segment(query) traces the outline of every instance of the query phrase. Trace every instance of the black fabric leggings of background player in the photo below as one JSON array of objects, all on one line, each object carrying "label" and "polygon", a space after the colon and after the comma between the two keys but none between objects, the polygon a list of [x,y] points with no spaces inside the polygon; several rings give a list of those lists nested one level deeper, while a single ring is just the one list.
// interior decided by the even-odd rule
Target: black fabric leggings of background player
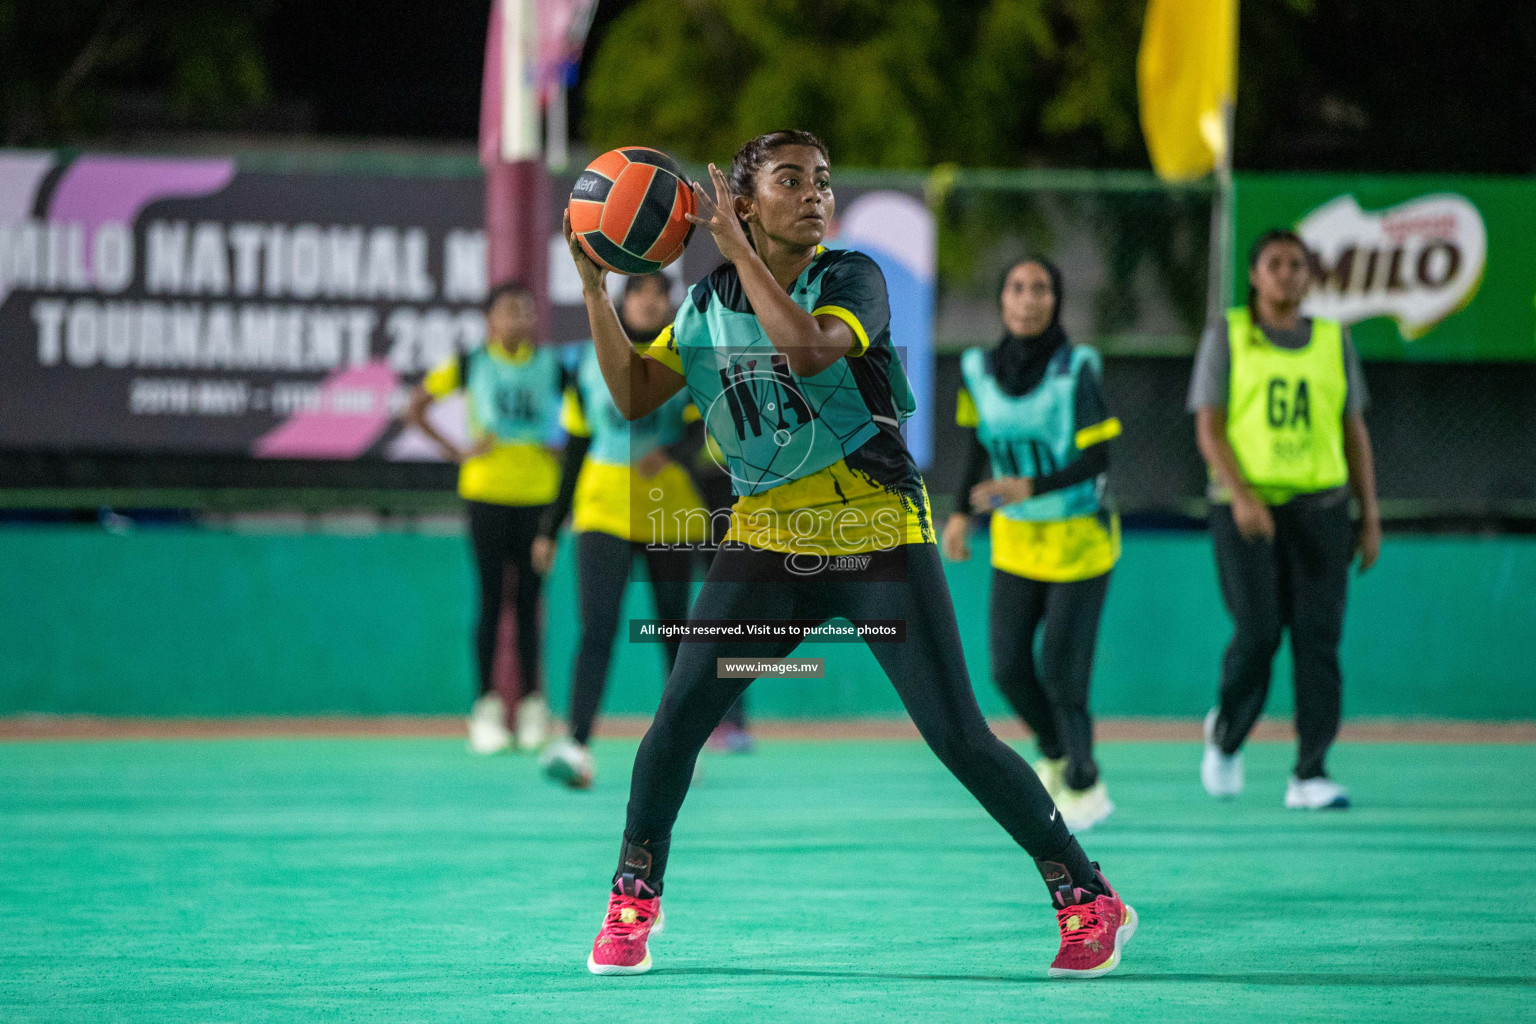
[{"label": "black fabric leggings of background player", "polygon": [[[1088,699],[1099,623],[1110,574],[1069,582],[1043,582],[994,569],[990,613],[991,658],[994,682],[1037,739],[1041,755],[1051,759],[1067,758],[1065,785],[1074,790],[1086,790],[1098,781],[1099,771],[1093,757],[1092,723]],[[1035,635],[1043,619],[1039,670],[1034,657]]]},{"label": "black fabric leggings of background player", "polygon": [[[786,555],[743,547],[720,549],[694,607],[697,617],[710,620],[798,619],[822,622],[831,618],[901,620],[905,623],[905,642],[872,642],[869,646],[929,747],[1000,825],[1036,859],[1060,859],[1072,838],[1034,772],[1014,750],[992,734],[978,706],[966,668],[957,624],[936,545],[914,544],[876,553],[866,569],[797,576],[785,567]],[[660,882],[672,830],[689,785],[701,746],[749,680],[717,678],[717,658],[787,657],[797,644],[788,638],[780,641],[684,641],[651,726],[642,741],[634,765],[625,834],[627,843],[647,846],[652,852],[648,878]],[[1084,861],[1080,876],[1091,878]]]},{"label": "black fabric leggings of background player", "polygon": [[[657,619],[687,619],[695,553],[690,547],[647,549],[646,545],[595,531],[577,533],[578,584],[581,615],[581,636],[573,674],[570,708],[571,738],[580,745],[587,745],[605,690],[614,642],[619,629],[622,601],[635,557],[642,554],[646,560]],[[664,641],[667,673],[672,670],[680,641],[675,639]]]},{"label": "black fabric leggings of background player", "polygon": [[1301,500],[1270,508],[1276,530],[1274,541],[1243,539],[1228,505],[1213,505],[1209,518],[1223,597],[1234,622],[1234,634],[1223,658],[1215,740],[1227,755],[1238,751],[1261,713],[1270,685],[1273,660],[1285,629],[1289,628],[1294,666],[1295,723],[1299,741],[1295,775],[1302,780],[1325,775],[1324,761],[1340,725],[1342,678],[1338,658],[1354,544],[1348,502],[1341,497],[1327,505]]},{"label": "black fabric leggings of background player", "polygon": [[531,550],[545,506],[511,506],[469,501],[467,505],[470,537],[478,577],[479,612],[474,635],[481,696],[493,691],[493,671],[501,608],[508,595],[513,599],[517,628],[517,657],[521,695],[525,697],[542,691],[539,602],[543,578],[532,567]]}]

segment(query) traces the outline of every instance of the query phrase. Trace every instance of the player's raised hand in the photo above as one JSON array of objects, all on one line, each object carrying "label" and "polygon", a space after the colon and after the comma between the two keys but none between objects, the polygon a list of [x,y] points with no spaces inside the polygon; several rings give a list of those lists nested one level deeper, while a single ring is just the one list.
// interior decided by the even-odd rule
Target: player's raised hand
[{"label": "player's raised hand", "polygon": [[690,223],[708,228],[723,257],[733,262],[751,254],[753,250],[742,226],[736,215],[735,196],[724,173],[712,162],[708,169],[714,192],[714,199],[708,196],[699,181],[692,185],[698,213],[686,215]]},{"label": "player's raised hand", "polygon": [[569,209],[563,215],[562,230],[582,282],[584,291],[603,291],[607,271],[591,259],[572,230]]}]

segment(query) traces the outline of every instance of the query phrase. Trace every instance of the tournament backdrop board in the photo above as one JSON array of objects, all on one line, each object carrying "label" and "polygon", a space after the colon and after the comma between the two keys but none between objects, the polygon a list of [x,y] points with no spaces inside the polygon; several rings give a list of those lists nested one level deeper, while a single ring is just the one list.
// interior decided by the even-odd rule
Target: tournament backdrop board
[{"label": "tournament backdrop board", "polygon": [[[340,460],[437,460],[435,447],[397,421],[409,389],[432,365],[483,342],[482,303],[486,292],[483,181],[478,175],[450,177],[243,171],[234,159],[135,157],[0,152],[0,449],[119,451]],[[879,262],[890,286],[894,343],[906,362],[920,411],[908,427],[909,442],[921,464],[931,454],[934,223],[916,190],[844,188],[831,244],[859,247]],[[553,343],[577,341],[589,335],[579,287],[562,238],[549,238]],[[712,242],[701,232],[671,273],[682,284],[697,281],[720,262]],[[452,402],[436,406],[433,417],[446,432],[462,432],[462,411]],[[557,223],[574,176],[557,176],[550,189]]]}]

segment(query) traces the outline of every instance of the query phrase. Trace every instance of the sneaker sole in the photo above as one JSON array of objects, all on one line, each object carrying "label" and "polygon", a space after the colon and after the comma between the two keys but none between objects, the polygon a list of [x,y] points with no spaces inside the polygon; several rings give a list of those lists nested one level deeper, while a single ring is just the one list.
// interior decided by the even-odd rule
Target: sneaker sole
[{"label": "sneaker sole", "polygon": [[648,951],[645,959],[635,966],[609,965],[598,964],[590,953],[587,963],[588,970],[592,974],[602,976],[636,975],[648,972],[652,966],[652,960]]},{"label": "sneaker sole", "polygon": [[1326,810],[1340,810],[1349,809],[1351,805],[1349,796],[1340,796],[1331,802],[1320,805],[1313,805],[1301,802],[1292,802],[1289,798],[1285,802],[1286,809],[1315,811]]},{"label": "sneaker sole", "polygon": [[471,753],[482,756],[489,756],[507,752],[511,749],[512,745],[510,740],[489,743],[482,741],[469,740],[466,746]]},{"label": "sneaker sole", "polygon": [[[647,947],[646,957],[638,964],[631,966],[598,964],[590,952],[587,963],[588,970],[592,974],[602,976],[611,976],[634,975],[647,973],[654,965]],[[665,912],[661,911],[658,915],[657,923],[653,926],[646,941],[661,934],[665,925]]]},{"label": "sneaker sole", "polygon": [[1048,977],[1081,980],[1090,980],[1109,973],[1117,968],[1121,961],[1121,951],[1134,934],[1140,920],[1133,907],[1125,905],[1130,916],[1129,921],[1117,930],[1114,950],[1112,956],[1101,966],[1085,970],[1052,967],[1048,971]]},{"label": "sneaker sole", "polygon": [[543,766],[543,773],[550,780],[559,782],[572,789],[587,790],[592,784],[594,777],[581,775],[572,765],[560,760],[555,760]]}]

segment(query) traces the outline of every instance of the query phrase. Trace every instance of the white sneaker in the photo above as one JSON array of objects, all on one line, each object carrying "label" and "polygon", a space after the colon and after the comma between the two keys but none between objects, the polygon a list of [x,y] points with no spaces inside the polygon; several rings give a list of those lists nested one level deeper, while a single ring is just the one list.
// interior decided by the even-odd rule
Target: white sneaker
[{"label": "white sneaker", "polygon": [[539,759],[539,765],[547,777],[574,789],[585,789],[590,787],[595,777],[595,762],[588,748],[582,747],[570,739],[562,737],[549,744]]},{"label": "white sneaker", "polygon": [[1201,781],[1206,791],[1210,796],[1220,799],[1232,799],[1241,793],[1244,787],[1244,770],[1241,750],[1230,755],[1224,755],[1213,737],[1218,713],[1214,707],[1206,717],[1204,723],[1204,750],[1201,768]]},{"label": "white sneaker", "polygon": [[1059,798],[1066,790],[1064,778],[1067,762],[1066,758],[1051,759],[1042,756],[1031,763],[1031,767],[1039,778],[1042,785],[1053,801],[1060,802]]},{"label": "white sneaker", "polygon": [[1351,805],[1347,789],[1327,777],[1317,777],[1302,781],[1291,775],[1288,782],[1284,803],[1287,808],[1312,810],[1331,809],[1345,809]]},{"label": "white sneaker", "polygon": [[549,730],[549,715],[545,697],[541,693],[526,696],[517,704],[516,733],[518,750],[526,752],[535,751],[543,747],[548,740]]},{"label": "white sneaker", "polygon": [[1064,789],[1056,801],[1064,824],[1073,832],[1085,831],[1102,822],[1111,815],[1115,807],[1107,795],[1107,789],[1101,781],[1084,790]]},{"label": "white sneaker", "polygon": [[511,745],[512,736],[506,725],[505,706],[500,697],[493,692],[483,695],[475,701],[468,719],[468,742],[470,750],[475,753],[488,755],[504,751]]}]

